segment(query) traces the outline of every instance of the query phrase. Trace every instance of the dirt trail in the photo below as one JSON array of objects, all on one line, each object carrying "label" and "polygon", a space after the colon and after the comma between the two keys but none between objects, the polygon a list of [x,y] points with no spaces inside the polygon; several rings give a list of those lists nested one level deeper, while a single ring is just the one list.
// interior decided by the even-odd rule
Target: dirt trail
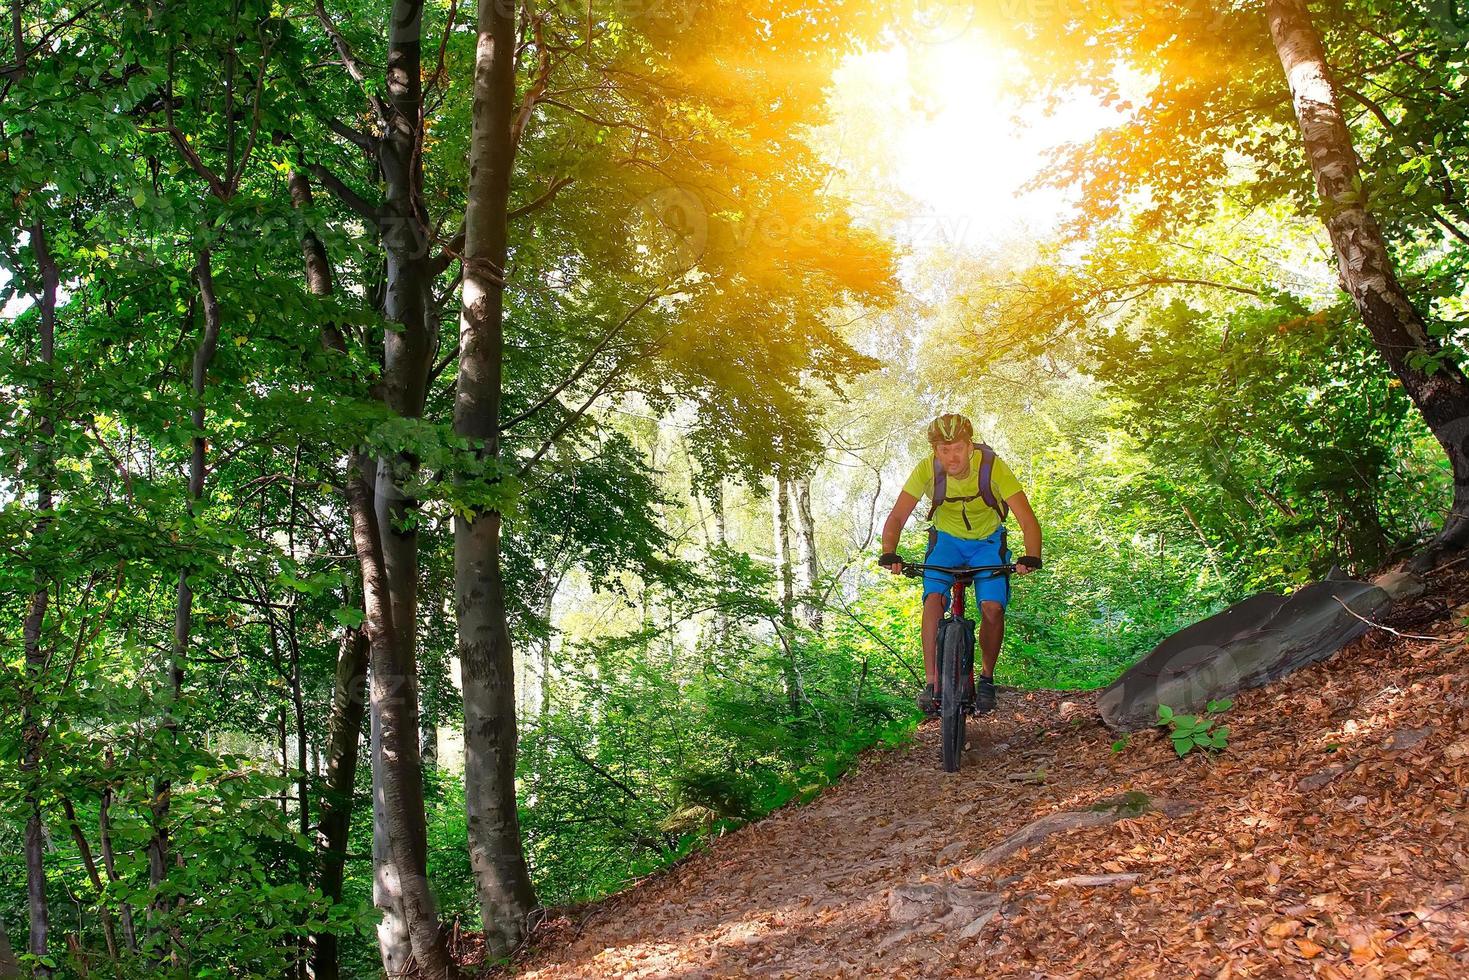
[{"label": "dirt trail", "polygon": [[[1118,754],[1092,711],[1092,695],[1002,692],[1000,709],[971,726],[971,749],[958,776],[938,771],[936,722],[923,726],[911,748],[869,753],[846,779],[806,807],[789,808],[724,838],[702,853],[616,897],[545,924],[515,974],[535,978],[864,977],[1020,976],[1024,977],[1469,976],[1469,660],[1462,623],[1469,614],[1469,578],[1461,574],[1388,622],[1414,639],[1375,629],[1349,649],[1270,688],[1242,694],[1230,714],[1231,746],[1219,759],[1177,758],[1162,731],[1140,733]],[[1145,794],[1153,810],[1114,809],[1104,825],[1061,830],[982,868],[976,857],[1039,818],[1088,809],[1123,793]]]}]

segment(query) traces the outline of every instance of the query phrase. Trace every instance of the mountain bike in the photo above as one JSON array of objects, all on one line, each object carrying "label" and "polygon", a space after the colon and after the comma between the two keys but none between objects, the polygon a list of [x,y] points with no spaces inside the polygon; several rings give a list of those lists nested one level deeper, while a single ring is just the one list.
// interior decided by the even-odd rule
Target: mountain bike
[{"label": "mountain bike", "polygon": [[938,695],[942,724],[941,761],[945,772],[958,772],[965,741],[966,717],[975,713],[974,657],[976,644],[976,623],[964,616],[966,588],[981,578],[1008,577],[1016,571],[1016,564],[963,568],[905,563],[902,574],[911,578],[921,578],[924,572],[930,571],[953,576],[952,597],[949,609],[939,624],[936,641],[937,663],[940,680]]}]

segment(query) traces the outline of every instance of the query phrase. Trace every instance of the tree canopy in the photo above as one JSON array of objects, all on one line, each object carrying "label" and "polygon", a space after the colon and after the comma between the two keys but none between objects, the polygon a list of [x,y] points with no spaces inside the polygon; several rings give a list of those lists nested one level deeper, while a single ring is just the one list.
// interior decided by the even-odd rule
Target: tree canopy
[{"label": "tree canopy", "polygon": [[[0,67],[0,499],[0,748],[0,975],[456,975],[467,965],[462,933],[482,934],[485,962],[507,958],[546,907],[598,898],[789,801],[811,799],[870,745],[901,741],[916,723],[918,591],[878,572],[876,532],[940,411],[965,411],[1017,473],[1046,530],[1047,567],[1013,606],[1000,680],[1023,687],[1091,688],[1109,681],[1166,635],[1244,595],[1463,547],[1469,468],[1462,352],[1469,228],[1464,31],[1446,4],[1374,0],[1001,5],[835,2],[514,4],[441,0],[15,1]],[[1016,190],[1035,221],[949,241],[913,176],[928,164],[912,126],[961,118],[985,100],[1020,134],[1082,109],[1096,125],[1048,142]],[[950,86],[970,58],[991,58],[1002,83],[982,92]],[[980,153],[955,161],[976,193],[1000,171]]]}]

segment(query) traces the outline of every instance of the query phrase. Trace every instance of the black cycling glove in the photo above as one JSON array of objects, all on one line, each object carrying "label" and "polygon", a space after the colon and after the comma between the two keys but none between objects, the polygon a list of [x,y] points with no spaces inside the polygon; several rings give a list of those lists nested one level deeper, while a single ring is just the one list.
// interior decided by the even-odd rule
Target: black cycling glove
[{"label": "black cycling glove", "polygon": [[879,566],[886,568],[894,564],[898,564],[902,563],[901,557],[895,553],[890,552],[881,555],[878,562]]},{"label": "black cycling glove", "polygon": [[1016,564],[1029,567],[1035,570],[1039,570],[1044,566],[1041,557],[1027,555],[1021,557],[1016,560]]}]

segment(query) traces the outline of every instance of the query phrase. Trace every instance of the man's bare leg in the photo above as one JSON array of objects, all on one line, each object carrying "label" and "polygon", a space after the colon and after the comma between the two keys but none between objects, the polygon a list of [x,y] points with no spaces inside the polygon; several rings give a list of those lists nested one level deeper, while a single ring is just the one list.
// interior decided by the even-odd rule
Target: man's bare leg
[{"label": "man's bare leg", "polygon": [[981,617],[979,636],[983,676],[993,677],[1005,630],[1005,607],[999,602],[985,601],[981,605]]},{"label": "man's bare leg", "polygon": [[944,614],[945,596],[937,592],[926,597],[923,610],[921,636],[925,667],[926,682],[938,688],[936,641],[938,625]]}]

